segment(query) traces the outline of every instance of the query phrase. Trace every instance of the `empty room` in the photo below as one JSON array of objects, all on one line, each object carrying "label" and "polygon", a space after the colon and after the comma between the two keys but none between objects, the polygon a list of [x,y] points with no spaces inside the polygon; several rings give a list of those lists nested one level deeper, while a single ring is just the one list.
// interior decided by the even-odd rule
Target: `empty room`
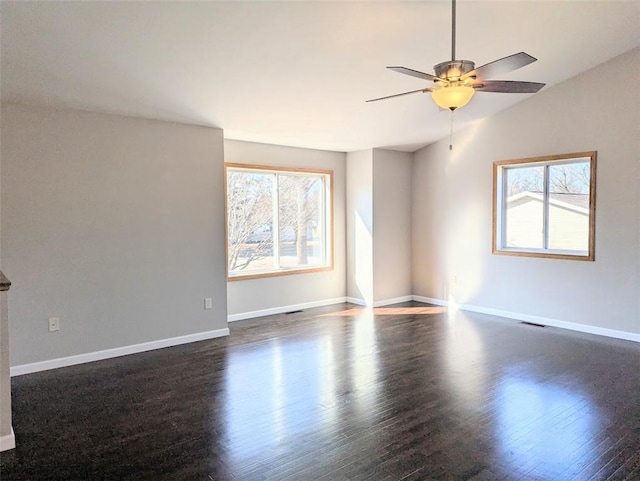
[{"label": "empty room", "polygon": [[0,1],[0,480],[25,480],[443,480],[488,481],[640,480],[640,97],[635,85],[640,75],[640,4],[637,0],[229,1]]}]

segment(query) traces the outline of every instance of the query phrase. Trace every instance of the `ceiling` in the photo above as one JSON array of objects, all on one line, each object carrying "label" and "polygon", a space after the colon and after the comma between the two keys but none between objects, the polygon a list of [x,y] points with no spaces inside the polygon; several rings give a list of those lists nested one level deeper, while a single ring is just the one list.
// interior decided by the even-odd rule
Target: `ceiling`
[{"label": "ceiling", "polygon": [[[226,138],[328,150],[347,151],[381,147],[412,151],[448,135],[450,125],[449,112],[438,110],[428,95],[423,93],[367,104],[365,100],[428,86],[425,81],[386,70],[385,66],[400,65],[431,73],[434,64],[450,59],[451,4],[447,1],[405,2],[266,2],[181,2],[51,2],[1,1],[1,97],[5,101],[105,112],[223,128]],[[547,88],[635,47],[639,44],[640,1],[486,1],[460,0],[457,7],[457,57],[475,61],[477,66],[523,50],[540,60],[501,78],[545,82]],[[468,106],[456,112],[455,124],[458,129],[525,99],[530,94],[477,93]]]}]

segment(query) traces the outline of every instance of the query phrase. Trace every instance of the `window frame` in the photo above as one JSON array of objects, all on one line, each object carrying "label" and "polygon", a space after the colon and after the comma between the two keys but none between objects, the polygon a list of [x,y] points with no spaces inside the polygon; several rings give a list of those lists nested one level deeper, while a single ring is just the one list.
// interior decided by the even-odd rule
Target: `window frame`
[{"label": "window frame", "polygon": [[[236,281],[312,273],[330,271],[334,269],[334,189],[333,170],[323,169],[293,167],[225,162],[224,167],[225,226],[226,272],[227,281]],[[257,171],[266,173],[277,174],[289,173],[294,175],[309,174],[326,176],[324,200],[325,216],[325,265],[313,267],[289,268],[283,268],[244,274],[231,274],[229,263],[230,240],[229,235],[229,210],[228,187],[228,174],[229,170]],[[276,246],[274,246],[274,252],[276,252]]]},{"label": "window frame", "polygon": [[[595,243],[596,189],[597,151],[582,152],[535,157],[521,159],[493,161],[493,208],[492,231],[492,254],[499,255],[545,258],[588,261],[595,261]],[[504,213],[506,209],[505,183],[506,179],[504,172],[511,166],[530,167],[545,167],[543,201],[543,245],[548,245],[549,227],[549,180],[547,172],[549,166],[576,163],[590,161],[589,196],[589,216],[588,251],[583,254],[578,251],[543,248],[531,248],[505,247],[506,232],[504,228]]]}]

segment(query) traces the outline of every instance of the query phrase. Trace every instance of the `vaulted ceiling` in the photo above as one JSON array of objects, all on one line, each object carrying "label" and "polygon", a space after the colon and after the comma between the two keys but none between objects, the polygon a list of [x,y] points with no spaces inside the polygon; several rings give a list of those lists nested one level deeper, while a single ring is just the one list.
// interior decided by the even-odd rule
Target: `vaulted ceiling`
[{"label": "vaulted ceiling", "polygon": [[[226,138],[343,151],[382,147],[412,151],[449,134],[449,111],[439,111],[428,94],[421,93],[380,102],[364,103],[368,99],[429,86],[426,81],[385,70],[385,66],[400,65],[431,73],[434,64],[450,59],[451,5],[448,1],[404,2],[265,2],[182,2],[47,2],[3,1],[1,7],[1,96],[4,101],[83,109],[224,128]],[[482,64],[523,50],[540,60],[501,78],[544,82],[550,87],[635,47],[639,43],[640,1],[484,1],[458,1],[457,57]],[[457,129],[531,97],[527,94],[477,93],[469,105],[455,113]],[[615,79],[601,88],[609,94],[615,87]]]}]

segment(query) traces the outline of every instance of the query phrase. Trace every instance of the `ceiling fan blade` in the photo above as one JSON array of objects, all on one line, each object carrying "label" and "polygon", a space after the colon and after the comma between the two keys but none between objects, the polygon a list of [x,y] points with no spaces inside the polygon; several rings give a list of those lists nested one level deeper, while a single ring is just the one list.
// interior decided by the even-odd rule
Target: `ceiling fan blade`
[{"label": "ceiling fan blade", "polygon": [[387,68],[396,72],[401,73],[422,79],[434,81],[438,80],[442,80],[437,77],[433,75],[415,70],[404,67],[398,66],[391,66]]},{"label": "ceiling fan blade", "polygon": [[423,89],[420,89],[392,95],[373,99],[368,100],[365,102],[372,102],[402,96],[412,94],[420,92],[429,92],[433,89],[427,88]]},{"label": "ceiling fan blade", "polygon": [[525,66],[538,60],[525,52],[520,52],[494,61],[481,66],[465,74],[461,78],[461,80],[474,76],[478,79],[487,79],[513,71]]},{"label": "ceiling fan blade", "polygon": [[488,80],[478,80],[471,84],[476,90],[484,92],[509,93],[535,93],[545,86],[544,83],[520,81]]}]

